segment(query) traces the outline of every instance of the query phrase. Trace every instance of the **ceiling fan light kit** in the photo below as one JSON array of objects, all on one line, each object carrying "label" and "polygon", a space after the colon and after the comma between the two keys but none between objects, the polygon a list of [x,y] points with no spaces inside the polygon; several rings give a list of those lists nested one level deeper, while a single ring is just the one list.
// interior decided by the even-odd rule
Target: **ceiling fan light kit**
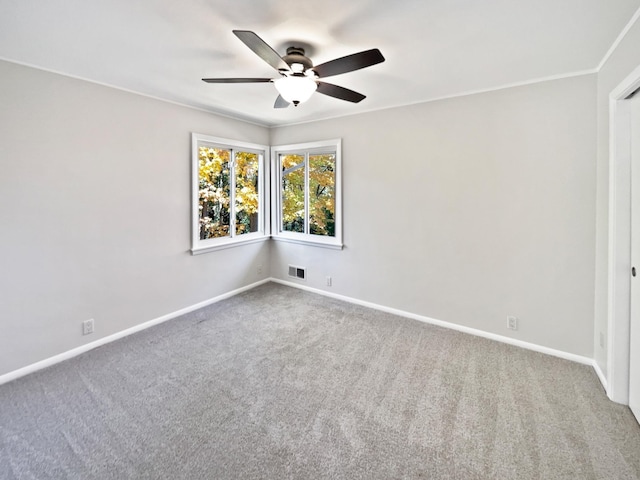
[{"label": "ceiling fan light kit", "polygon": [[341,74],[368,67],[386,61],[378,49],[367,50],[327,62],[315,67],[309,58],[305,56],[304,48],[294,47],[288,47],[286,56],[282,57],[253,31],[235,30],[232,32],[258,56],[279,72],[280,78],[275,79],[267,78],[206,78],[202,80],[208,83],[262,83],[273,82],[279,94],[273,108],[285,108],[292,103],[296,106],[308,100],[315,91],[322,94],[354,103],[358,103],[367,97],[359,93],[333,84],[319,81],[320,78]]},{"label": "ceiling fan light kit", "polygon": [[304,75],[300,76],[293,75],[295,76],[284,76],[274,81],[274,84],[279,93],[288,103],[292,103],[296,106],[301,103],[307,101],[316,90],[318,86],[315,80]]}]

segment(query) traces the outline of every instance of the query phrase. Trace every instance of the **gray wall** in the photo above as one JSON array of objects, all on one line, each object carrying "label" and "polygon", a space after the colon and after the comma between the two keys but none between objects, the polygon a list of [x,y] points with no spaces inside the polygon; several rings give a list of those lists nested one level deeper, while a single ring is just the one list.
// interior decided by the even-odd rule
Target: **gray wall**
[{"label": "gray wall", "polygon": [[609,157],[609,95],[634,69],[640,65],[640,22],[636,22],[600,70],[598,77],[597,97],[598,115],[597,207],[597,231],[595,309],[594,346],[594,357],[606,377],[607,373],[607,340],[605,337],[605,347],[601,347],[599,343],[599,336],[602,332],[606,338],[608,328],[607,321],[608,261]]},{"label": "gray wall", "polygon": [[[285,279],[287,263],[309,267],[309,286],[585,356],[593,355],[593,310],[595,235],[596,77],[591,75],[302,125],[268,129],[93,84],[0,61],[0,158],[2,174],[0,178],[0,375],[269,276]],[[239,247],[194,257],[188,254],[190,221],[190,135],[192,131],[257,143],[280,144],[343,137],[345,250],[339,251],[273,242]],[[88,318],[96,319],[96,333],[81,337],[80,322]],[[506,329],[506,314],[521,318],[517,333]],[[257,264],[269,265],[262,276],[256,275]],[[323,286],[326,275],[333,276],[333,287]]]},{"label": "gray wall", "polygon": [[[259,280],[255,266],[260,263],[268,265],[269,243],[260,243],[197,256],[190,256],[190,135],[192,131],[259,143],[268,143],[268,129],[101,86],[0,61],[0,265],[0,375],[86,343],[205,300]],[[81,337],[81,321],[90,318],[96,321],[95,334]]]},{"label": "gray wall", "polygon": [[[271,145],[338,137],[343,137],[344,251],[337,251],[273,242],[270,274],[287,281],[286,266],[291,264],[309,267],[305,285],[588,357],[593,355],[593,305],[595,238],[596,78],[595,74],[332,120],[273,129]],[[521,320],[517,333],[506,329],[506,315],[515,315]],[[333,287],[325,287],[325,276],[333,276]]]}]

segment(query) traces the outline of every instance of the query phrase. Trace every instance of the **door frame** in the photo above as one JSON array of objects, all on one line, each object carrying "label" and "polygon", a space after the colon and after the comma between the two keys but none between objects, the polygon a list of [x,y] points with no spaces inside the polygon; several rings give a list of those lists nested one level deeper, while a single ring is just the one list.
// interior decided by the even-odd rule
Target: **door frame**
[{"label": "door frame", "polygon": [[631,147],[630,108],[625,99],[640,87],[640,66],[638,66],[609,94],[609,219],[608,254],[607,371],[606,391],[610,399],[618,403],[629,404],[629,374],[630,352],[629,346],[630,330],[630,317],[631,207]]}]

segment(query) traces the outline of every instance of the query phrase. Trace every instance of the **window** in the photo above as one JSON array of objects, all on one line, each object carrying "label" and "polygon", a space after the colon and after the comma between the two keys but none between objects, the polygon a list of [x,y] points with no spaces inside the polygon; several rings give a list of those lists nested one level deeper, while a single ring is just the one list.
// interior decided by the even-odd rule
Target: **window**
[{"label": "window", "polygon": [[274,193],[273,204],[277,206],[273,215],[273,223],[276,227],[273,236],[276,240],[282,240],[334,248],[342,248],[341,189],[341,140],[330,140],[320,142],[272,147],[272,156],[274,164]]},{"label": "window", "polygon": [[192,138],[192,190],[193,200],[192,253],[195,254],[245,243],[267,239],[265,220],[264,167],[267,147],[211,137],[193,133]]}]

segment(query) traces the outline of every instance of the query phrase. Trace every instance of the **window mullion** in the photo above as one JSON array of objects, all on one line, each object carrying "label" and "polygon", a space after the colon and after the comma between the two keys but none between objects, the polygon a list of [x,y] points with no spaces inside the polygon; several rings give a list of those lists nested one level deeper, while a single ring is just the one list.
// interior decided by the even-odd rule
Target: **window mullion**
[{"label": "window mullion", "polygon": [[[264,184],[264,177],[265,173],[264,164],[264,155],[260,154],[258,157],[258,187],[259,191],[258,200],[258,231],[265,232],[265,213],[264,209],[266,204],[266,192]],[[270,212],[266,212],[267,215]]]},{"label": "window mullion", "polygon": [[305,198],[304,205],[305,203],[304,224],[304,231],[307,236],[310,232],[309,206],[309,152],[305,152],[305,179],[304,186]]},{"label": "window mullion", "polygon": [[234,238],[236,235],[236,229],[235,196],[236,186],[235,169],[236,159],[235,161],[236,153],[236,149],[231,149],[229,172],[230,179],[229,181],[230,189],[229,200],[230,204],[229,209],[230,220],[229,225],[230,232],[229,233],[231,238]]},{"label": "window mullion", "polygon": [[284,232],[284,211],[283,213],[284,205],[284,191],[283,184],[284,186],[282,163],[282,154],[278,154],[278,183],[277,187],[279,194],[278,193],[279,199],[278,225],[278,232]]}]

